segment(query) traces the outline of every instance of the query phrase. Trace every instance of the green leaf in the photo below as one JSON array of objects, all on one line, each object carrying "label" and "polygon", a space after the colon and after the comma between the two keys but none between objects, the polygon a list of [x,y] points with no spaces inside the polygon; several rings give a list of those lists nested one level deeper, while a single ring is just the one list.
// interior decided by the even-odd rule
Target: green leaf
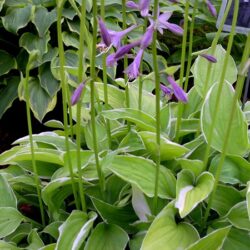
[{"label": "green leaf", "polygon": [[250,235],[248,231],[242,230],[236,228],[232,228],[229,233],[225,241],[222,249],[227,250],[249,250]]},{"label": "green leaf", "polygon": [[48,51],[48,43],[50,39],[50,37],[49,33],[42,37],[37,36],[32,33],[26,32],[21,37],[19,41],[20,47],[22,47],[26,49],[29,54],[33,51],[39,51],[39,55],[41,56],[47,53]]},{"label": "green leaf", "polygon": [[7,14],[6,16],[2,17],[2,20],[4,28],[10,32],[15,33],[21,28],[25,27],[29,22],[31,18],[32,5],[28,5],[21,8],[10,8],[10,10]]},{"label": "green leaf", "polygon": [[39,249],[44,246],[44,244],[37,232],[37,231],[33,229],[28,236],[28,241],[29,245],[25,248],[28,250],[35,250]]},{"label": "green leaf", "polygon": [[[41,122],[46,114],[53,109],[56,103],[56,97],[52,98],[48,95],[48,94],[41,86],[38,79],[33,77],[29,79],[29,83],[28,83],[30,95],[30,102],[31,108],[35,117]],[[19,95],[20,99],[25,100],[24,96],[23,98],[22,87],[24,86],[20,86]]]},{"label": "green leaf", "polygon": [[250,221],[248,215],[247,205],[246,201],[242,201],[234,206],[228,213],[227,216],[227,218],[233,226],[237,227],[237,228],[250,231]]},{"label": "green leaf", "polygon": [[0,207],[10,207],[17,208],[17,200],[15,195],[11,187],[4,176],[1,173],[0,176],[0,196],[1,198]]},{"label": "green leaf", "polygon": [[66,221],[59,227],[59,230],[60,234],[56,245],[56,249],[65,250],[71,249],[74,250],[78,250],[83,248],[81,248],[82,246],[84,241],[88,235],[93,226],[94,220],[96,219],[97,215],[96,213],[92,212],[90,212],[88,216],[85,212],[74,210],[70,215]]},{"label": "green leaf", "polygon": [[136,109],[126,108],[122,108],[124,109],[114,109],[106,111],[103,111],[101,114],[106,118],[111,120],[124,119],[134,123],[138,126],[138,128],[143,130],[150,131],[155,131],[156,123],[155,119],[151,116],[144,112]]},{"label": "green leaf", "polygon": [[0,76],[1,76],[8,73],[10,70],[16,68],[16,62],[14,57],[12,56],[7,52],[3,50],[0,50]]},{"label": "green leaf", "polygon": [[248,216],[250,221],[250,180],[247,184],[247,191],[246,196],[247,206]]},{"label": "green leaf", "polygon": [[199,240],[199,235],[195,228],[191,225],[185,222],[181,222],[177,224],[175,220],[175,216],[177,212],[177,208],[174,208],[174,204],[175,203],[171,202],[160,212],[154,220],[149,229],[143,241],[142,245],[141,250],[149,250],[162,249],[167,250],[180,249],[184,249],[193,243]]},{"label": "green leaf", "polygon": [[[32,136],[32,140],[35,142],[41,142],[45,144],[51,145],[60,151],[66,151],[65,142],[65,138],[64,136],[60,136],[54,132],[43,132],[39,134],[33,134]],[[20,138],[12,143],[15,144],[21,144],[26,143],[24,144],[29,144],[29,136],[27,136]],[[71,150],[76,149],[76,144],[70,140],[68,140],[69,148]]]},{"label": "green leaf", "polygon": [[[155,183],[154,185],[156,166],[153,161],[141,157],[131,156],[119,156],[115,156],[112,161],[108,167],[109,169],[121,178],[130,183],[133,184],[149,197],[153,197],[154,193]],[[174,176],[171,171],[164,167],[160,166],[159,177],[158,196],[162,198],[171,198],[175,197],[175,187],[176,181]]]},{"label": "green leaf", "polygon": [[24,219],[24,217],[18,211],[18,210],[12,207],[0,207],[0,238],[2,238],[10,234],[15,231],[20,224]]},{"label": "green leaf", "polygon": [[56,9],[53,9],[53,10],[49,12],[46,7],[40,6],[36,6],[36,7],[33,19],[32,21],[34,24],[35,25],[40,37],[43,37],[46,33],[51,25],[53,23],[57,20],[57,16]]},{"label": "green leaf", "polygon": [[[248,126],[244,114],[241,109],[237,102],[235,109],[235,114],[232,120],[230,120],[230,116],[232,107],[234,92],[233,88],[228,82],[224,82],[221,93],[219,93],[221,97],[218,107],[216,107],[216,100],[218,92],[219,85],[215,84],[210,90],[203,105],[201,113],[201,124],[204,135],[207,141],[212,123],[213,122],[214,126],[213,134],[211,144],[212,147],[218,151],[221,152],[223,148],[224,142],[226,139],[226,135],[228,124],[231,124],[231,132],[227,140],[227,145],[226,155],[237,155],[242,156],[249,151],[248,130]],[[217,116],[215,121],[212,120],[213,115],[216,111]]]},{"label": "green leaf", "polygon": [[65,45],[69,47],[71,46],[77,49],[78,49],[80,44],[79,41],[79,36],[77,34],[70,32],[63,32],[62,34],[62,38]]},{"label": "green leaf", "polygon": [[229,232],[231,228],[230,226],[228,227],[222,228],[214,231],[198,241],[193,244],[186,249],[187,250],[220,250]]},{"label": "green leaf", "polygon": [[57,240],[59,236],[59,228],[63,222],[59,221],[55,221],[51,223],[44,228],[42,232],[45,233],[49,234],[50,235],[55,239]]},{"label": "green leaf", "polygon": [[[235,156],[231,156],[225,158],[220,176],[220,181],[226,183],[233,184],[241,184],[245,185],[250,179],[250,163],[242,157]],[[217,169],[218,164],[220,160],[220,155],[216,155],[213,159],[211,163],[209,171],[215,174]]]},{"label": "green leaf", "polygon": [[211,207],[221,216],[223,216],[235,205],[240,202],[244,199],[238,190],[231,186],[222,185],[218,185],[215,194],[213,198]]},{"label": "green leaf", "polygon": [[202,161],[200,160],[195,160],[183,158],[178,159],[176,161],[180,164],[182,169],[186,169],[191,171],[195,176],[196,177],[197,177],[201,174],[203,169],[204,169],[204,165]]},{"label": "green leaf", "polygon": [[129,233],[134,231],[134,228],[130,225],[135,222],[137,218],[131,205],[132,204],[130,204],[123,206],[118,206],[112,205],[100,200],[93,197],[91,197],[93,204],[105,223],[118,225]]},{"label": "green leaf", "polygon": [[48,185],[42,189],[42,198],[44,202],[48,207],[55,221],[60,219],[60,213],[59,211],[63,204],[65,199],[70,195],[72,194],[72,179],[68,177],[62,177],[64,178],[60,178],[50,181]]},{"label": "green leaf", "polygon": [[8,243],[4,241],[0,240],[0,249],[9,250],[20,250],[20,248],[18,248],[12,244],[10,243]]},{"label": "green leaf", "polygon": [[60,87],[60,82],[54,78],[54,77],[51,72],[50,65],[50,63],[45,63],[40,67],[39,68],[39,73],[38,77],[40,81],[40,83],[44,90],[48,93],[50,97],[54,97],[57,92],[59,91]]},{"label": "green leaf", "polygon": [[122,140],[120,143],[118,148],[123,150],[125,152],[131,152],[139,150],[145,149],[145,147],[143,143],[141,138],[136,131],[131,130]]},{"label": "green leaf", "polygon": [[[161,161],[173,159],[181,156],[189,150],[183,146],[173,142],[169,140],[163,136],[161,136],[160,140],[160,151]],[[152,156],[154,159],[158,154],[158,146],[156,143],[156,133],[152,132],[144,131],[142,131],[138,133],[141,137],[147,150]]]},{"label": "green leaf", "polygon": [[[204,98],[206,94],[205,91],[208,91],[213,84],[219,81],[220,77],[221,79],[222,70],[225,58],[226,52],[221,45],[217,45],[216,48],[214,55],[217,59],[217,63],[212,64],[209,62],[204,58],[200,56],[196,59],[192,69],[194,80],[195,87],[198,93]],[[225,76],[225,80],[232,84],[236,81],[237,77],[237,68],[235,63],[232,57],[230,55],[229,57]],[[211,64],[211,69],[210,78],[206,89],[205,85],[206,78],[208,67],[209,69],[209,64]],[[206,53],[211,55],[211,48],[209,48]],[[222,94],[223,98],[227,96]]]},{"label": "green leaf", "polygon": [[[9,242],[13,242],[17,244],[18,244],[25,238],[29,235],[32,229],[32,225],[29,223],[21,223],[18,228],[11,234],[5,237],[5,241]],[[0,248],[1,250],[1,246]]]},{"label": "green leaf", "polygon": [[11,107],[11,106],[13,102],[18,96],[18,95],[17,91],[20,80],[20,78],[14,76],[6,80],[7,82],[6,86],[1,87],[0,94],[0,101],[1,99],[0,106],[0,120],[6,110]]},{"label": "green leaf", "polygon": [[116,225],[112,225],[103,223],[99,223],[93,231],[87,242],[86,247],[83,249],[88,250],[121,250],[125,249],[129,239],[127,233],[119,227]]},{"label": "green leaf", "polygon": [[211,192],[213,188],[214,182],[214,178],[212,174],[208,172],[204,172],[197,178],[195,178],[193,174],[188,170],[182,170],[178,175],[176,188],[177,198],[176,197],[175,207],[178,208],[181,218],[183,218],[191,212],[197,205],[208,197]]}]

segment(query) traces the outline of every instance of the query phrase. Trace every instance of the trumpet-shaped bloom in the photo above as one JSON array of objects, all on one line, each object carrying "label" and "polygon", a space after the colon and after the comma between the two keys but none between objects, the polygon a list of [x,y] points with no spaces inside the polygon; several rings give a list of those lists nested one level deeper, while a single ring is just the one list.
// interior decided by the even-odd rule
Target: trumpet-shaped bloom
[{"label": "trumpet-shaped bloom", "polygon": [[172,97],[173,92],[174,91],[170,88],[162,84],[160,84],[160,87],[164,94],[170,97],[171,95]]},{"label": "trumpet-shaped bloom", "polygon": [[210,0],[206,0],[206,2],[208,9],[212,16],[217,17],[217,13],[216,9],[213,4],[212,4]]},{"label": "trumpet-shaped bloom", "polygon": [[120,31],[115,31],[107,29],[106,25],[105,24],[102,19],[99,19],[99,24],[100,32],[102,40],[101,44],[104,44],[106,47],[113,46],[116,48],[118,48],[121,46],[121,42],[122,38],[130,32],[135,28],[136,28],[136,25],[132,25],[132,26],[124,30]]},{"label": "trumpet-shaped bloom", "polygon": [[167,79],[171,86],[173,90],[174,95],[175,95],[178,100],[184,103],[187,103],[188,102],[188,98],[187,95],[183,89],[177,84],[172,76],[168,76]]},{"label": "trumpet-shaped bloom", "polygon": [[147,29],[141,40],[141,45],[139,46],[143,49],[145,49],[152,43],[154,30],[154,26],[152,23]]},{"label": "trumpet-shaped bloom", "polygon": [[122,59],[123,57],[131,51],[131,49],[137,46],[139,46],[141,41],[139,40],[136,41],[131,43],[120,47],[118,49],[115,53],[111,54],[106,58],[106,62],[107,66],[114,66],[118,60]]},{"label": "trumpet-shaped bloom", "polygon": [[150,0],[139,0],[139,3],[137,4],[133,1],[128,1],[126,4],[127,7],[130,8],[136,9],[140,11],[141,15],[141,16],[146,17],[144,16],[148,16],[149,9],[150,5]]},{"label": "trumpet-shaped bloom", "polygon": [[215,63],[217,62],[217,60],[214,56],[207,54],[201,54],[199,55],[206,59],[210,62]]},{"label": "trumpet-shaped bloom", "polygon": [[72,106],[76,104],[80,99],[84,86],[84,83],[80,83],[78,87],[76,88],[71,97],[71,104]]},{"label": "trumpet-shaped bloom", "polygon": [[138,77],[139,75],[139,69],[143,53],[144,50],[142,49],[140,49],[137,54],[134,60],[127,68],[126,70],[125,68],[124,74],[125,72],[128,76],[129,80],[132,80]]}]

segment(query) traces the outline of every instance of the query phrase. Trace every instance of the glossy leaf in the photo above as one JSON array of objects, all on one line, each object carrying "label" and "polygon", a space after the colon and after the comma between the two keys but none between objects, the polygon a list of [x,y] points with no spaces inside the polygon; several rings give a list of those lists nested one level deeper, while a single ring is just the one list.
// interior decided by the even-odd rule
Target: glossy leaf
[{"label": "glossy leaf", "polygon": [[149,131],[155,131],[156,123],[155,119],[151,116],[144,112],[136,109],[126,108],[122,109],[114,109],[107,111],[103,111],[102,114],[104,117],[111,120],[124,119],[134,123],[138,126],[139,129]]},{"label": "glossy leaf", "polygon": [[214,182],[214,178],[212,174],[208,172],[203,172],[199,177],[195,178],[193,174],[188,170],[182,170],[178,175],[177,179],[177,183],[176,187],[177,187],[176,193],[177,191],[177,196],[175,204],[175,207],[178,208],[181,218],[183,218],[191,212],[197,205],[208,197],[211,192],[213,188]]},{"label": "glossy leaf", "polygon": [[[176,143],[169,140],[165,137],[161,135],[160,150],[161,161],[173,159],[181,156],[188,151],[188,149],[181,145]],[[142,131],[138,133],[141,137],[145,145],[147,151],[154,159],[157,155],[158,153],[158,147],[156,143],[156,133],[152,132],[144,131]]]},{"label": "glossy leaf", "polygon": [[228,124],[231,124],[231,132],[227,140],[227,145],[226,155],[235,155],[242,156],[249,151],[248,130],[248,126],[244,114],[241,109],[238,102],[236,108],[234,118],[230,121],[230,114],[231,112],[234,93],[232,86],[228,82],[224,82],[222,90],[220,94],[220,102],[217,108],[215,107],[216,103],[216,99],[218,92],[218,84],[215,84],[210,90],[207,96],[201,112],[201,121],[202,131],[207,141],[212,123],[212,117],[214,112],[218,113],[214,122],[214,127],[211,145],[214,149],[220,152],[222,151],[223,145],[227,135],[226,134]]},{"label": "glossy leaf", "polygon": [[192,225],[185,222],[176,223],[175,218],[175,214],[177,213],[177,209],[174,206],[173,202],[171,202],[160,212],[154,220],[149,229],[143,241],[142,245],[141,250],[149,250],[162,249],[166,250],[181,249],[185,249],[193,243],[199,240],[199,235],[195,228]]},{"label": "glossy leaf", "polygon": [[[141,157],[129,156],[115,156],[113,160],[108,167],[112,172],[129,183],[133,184],[149,197],[154,197],[154,185],[156,166],[154,162]],[[159,177],[158,196],[162,198],[171,198],[175,197],[175,187],[176,181],[174,176],[171,171],[161,166],[160,169]]]},{"label": "glossy leaf", "polygon": [[[213,84],[219,81],[220,78],[222,73],[222,70],[225,58],[226,52],[221,45],[217,45],[215,51],[214,55],[217,59],[217,63],[213,63],[211,66],[211,70],[209,82],[207,87],[205,87],[205,84],[207,72],[210,62],[209,62],[204,58],[199,56],[195,61],[194,66],[193,64],[192,70],[194,77],[194,81],[195,87],[198,93],[203,97],[204,97],[206,93],[204,93],[205,89],[207,92]],[[229,57],[225,76],[225,80],[232,84],[236,81],[237,77],[237,68],[235,63],[232,57],[230,55]],[[209,48],[206,53],[210,55],[211,48]],[[225,97],[225,94],[221,96]]]},{"label": "glossy leaf", "polygon": [[55,250],[67,250],[69,249],[76,250],[80,249],[93,226],[94,221],[97,217],[96,213],[92,212],[90,212],[88,216],[85,212],[74,210],[70,215],[66,221],[59,227],[59,231],[60,233],[56,246]]},{"label": "glossy leaf", "polygon": [[0,72],[0,76],[1,76],[8,73],[10,70],[15,68],[16,63],[15,58],[12,57],[14,56],[12,56],[7,52],[3,50],[0,50],[0,66],[1,64]]},{"label": "glossy leaf", "polygon": [[0,207],[0,238],[2,238],[10,234],[16,230],[16,229],[24,219],[24,217],[18,211],[18,210],[12,207]]},{"label": "glossy leaf", "polygon": [[20,80],[20,78],[18,77],[12,77],[8,79],[6,79],[6,86],[2,87],[0,93],[0,101],[1,99],[0,106],[0,120],[6,110],[11,107],[12,104],[14,100],[18,97],[18,93],[17,91]]},{"label": "glossy leaf", "polygon": [[129,233],[134,231],[134,229],[131,225],[132,223],[136,221],[137,217],[134,212],[132,207],[131,204],[130,204],[123,206],[117,206],[109,204],[101,200],[100,200],[93,197],[91,199],[95,207],[99,214],[102,218],[105,223],[118,225]]},{"label": "glossy leaf", "polygon": [[121,250],[125,249],[129,239],[127,233],[119,227],[115,225],[106,224],[104,223],[99,223],[93,231],[87,242],[86,247],[83,249],[88,250],[97,250],[95,249],[102,250]]},{"label": "glossy leaf", "polygon": [[31,17],[32,6],[31,5],[27,5],[21,8],[12,8],[6,16],[2,17],[2,20],[4,28],[9,31],[13,33],[17,33],[17,31],[21,28],[25,27],[28,23],[30,21]]},{"label": "glossy leaf", "polygon": [[248,215],[247,205],[246,201],[244,201],[237,204],[233,207],[232,208],[227,215],[227,219],[236,227],[240,229],[246,230],[250,231],[250,221]]},{"label": "glossy leaf", "polygon": [[11,187],[5,177],[1,174],[0,175],[0,196],[1,198],[0,207],[8,207],[17,208],[17,200],[15,195]]},{"label": "glossy leaf", "polygon": [[225,227],[227,228],[222,228],[214,231],[206,236],[202,238],[198,241],[194,243],[194,244],[187,248],[187,250],[220,250],[227,236],[230,231],[231,227]]}]

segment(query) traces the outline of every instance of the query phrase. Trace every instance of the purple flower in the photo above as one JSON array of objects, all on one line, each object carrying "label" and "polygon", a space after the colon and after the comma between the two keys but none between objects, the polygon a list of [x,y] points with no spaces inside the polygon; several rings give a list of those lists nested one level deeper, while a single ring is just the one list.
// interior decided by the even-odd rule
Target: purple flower
[{"label": "purple flower", "polygon": [[168,29],[172,32],[177,35],[183,35],[183,29],[179,26],[175,24],[168,22],[168,19],[172,16],[172,12],[164,12],[164,13],[158,16],[158,21],[157,28],[161,34],[163,33],[163,29]]},{"label": "purple flower", "polygon": [[71,103],[72,107],[74,105],[80,100],[82,92],[84,87],[84,83],[80,83],[78,87],[76,88],[71,97]]},{"label": "purple flower", "polygon": [[160,84],[160,87],[164,94],[170,97],[171,95],[172,97],[173,91],[173,90],[166,86],[162,84]]},{"label": "purple flower", "polygon": [[140,12],[143,17],[148,16],[149,9],[150,5],[150,0],[139,0],[139,3],[137,4],[133,1],[128,1],[126,4],[127,7],[130,8],[136,9],[140,11]]},{"label": "purple flower", "polygon": [[137,54],[134,60],[124,71],[128,76],[129,80],[132,80],[138,77],[139,75],[139,69],[142,57],[144,50],[142,49],[140,49]]},{"label": "purple flower", "polygon": [[136,27],[136,25],[132,25],[132,26],[126,29],[121,31],[117,31],[109,30],[107,29],[105,24],[102,19],[99,19],[99,24],[100,32],[102,40],[101,44],[105,44],[107,48],[108,47],[112,45],[116,48],[119,48],[121,44],[121,39]]},{"label": "purple flower", "polygon": [[204,57],[206,59],[210,62],[215,63],[217,62],[217,60],[214,56],[207,54],[200,54],[200,56]]},{"label": "purple flower", "polygon": [[184,102],[182,103],[186,103],[188,102],[188,98],[187,95],[181,87],[177,84],[172,76],[168,76],[167,79],[171,86],[173,90],[174,95],[175,95],[178,100]]},{"label": "purple flower", "polygon": [[212,3],[211,4],[210,0],[206,0],[206,2],[208,9],[212,16],[217,17],[217,13],[216,9]]},{"label": "purple flower", "polygon": [[124,57],[125,55],[131,51],[131,49],[139,45],[141,41],[139,40],[136,41],[131,43],[118,48],[118,49],[115,53],[111,54],[106,58],[106,62],[107,66],[111,66],[115,65],[117,61]]},{"label": "purple flower", "polygon": [[152,43],[154,30],[154,26],[152,23],[147,29],[141,40],[141,45],[139,46],[143,49],[145,49]]}]

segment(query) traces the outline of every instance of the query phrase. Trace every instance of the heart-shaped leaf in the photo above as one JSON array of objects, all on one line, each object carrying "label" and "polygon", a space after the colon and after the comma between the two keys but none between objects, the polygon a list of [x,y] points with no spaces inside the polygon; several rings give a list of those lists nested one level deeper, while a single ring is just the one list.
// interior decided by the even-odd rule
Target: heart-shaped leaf
[{"label": "heart-shaped leaf", "polygon": [[93,226],[94,221],[97,217],[97,214],[93,212],[90,212],[89,215],[81,211],[74,210],[67,219],[59,228],[59,237],[55,249],[60,250],[58,249],[62,250],[75,249],[75,250],[80,249],[84,241],[88,235]]},{"label": "heart-shaped leaf", "polygon": [[230,226],[228,227],[222,228],[214,231],[203,238],[196,242],[186,249],[187,250],[220,250],[224,242],[224,241],[228,234],[231,228]]},{"label": "heart-shaped leaf", "polygon": [[12,207],[0,207],[0,238],[2,238],[14,232],[24,219],[24,218],[20,212],[18,212],[18,210]]},{"label": "heart-shaped leaf", "polygon": [[[210,134],[212,123],[214,124],[213,135],[211,141],[211,146],[220,152],[222,151],[225,140],[227,139],[227,147],[226,154],[230,155],[235,155],[242,156],[249,151],[248,131],[248,127],[246,119],[238,103],[236,105],[235,109],[235,113],[233,118],[231,121],[231,111],[233,102],[234,94],[234,89],[228,82],[224,82],[222,87],[222,91],[218,93],[219,89],[219,85],[215,84],[209,91],[201,111],[201,125],[204,135],[207,141]],[[231,124],[231,131],[229,137],[227,134],[227,129],[229,124]],[[216,99],[218,94],[220,95],[220,99],[219,103],[216,108]],[[214,113],[216,113],[216,118],[213,122],[212,118]]]},{"label": "heart-shaped leaf", "polygon": [[191,225],[185,222],[181,222],[177,224],[175,220],[175,216],[178,210],[174,206],[174,202],[171,202],[160,212],[154,220],[149,229],[143,241],[142,245],[141,250],[149,250],[162,249],[167,250],[180,249],[184,249],[193,243],[199,240],[199,235],[195,228]]},{"label": "heart-shaped leaf", "polygon": [[[138,187],[145,194],[150,197],[154,197],[154,193],[155,183],[154,185],[156,166],[154,162],[141,157],[131,156],[123,156],[119,155],[114,157],[113,160],[108,167],[113,173],[117,175],[121,178]],[[175,187],[176,181],[174,176],[172,172],[164,167],[160,166],[159,180],[158,193],[159,197],[164,198],[171,198],[175,197]]]},{"label": "heart-shaped leaf", "polygon": [[[208,91],[210,87],[220,79],[225,58],[226,52],[221,45],[217,45],[215,51],[214,56],[216,57],[217,61],[217,62],[212,64],[206,59],[200,56],[196,59],[192,69],[194,80],[195,87],[199,94],[203,97],[206,95],[205,91]],[[236,81],[237,77],[237,68],[235,63],[232,57],[230,55],[229,57],[227,67],[226,69],[225,80],[232,84]],[[210,77],[207,86],[205,87],[207,72],[210,64],[211,66],[210,72]],[[206,53],[208,54],[211,53],[211,48],[209,48]]]},{"label": "heart-shaped leaf", "polygon": [[99,223],[93,231],[87,242],[86,247],[83,249],[88,250],[104,250],[108,249],[113,250],[121,250],[125,249],[129,239],[127,233],[122,229],[116,225],[112,225],[103,223]]},{"label": "heart-shaped leaf", "polygon": [[[188,149],[181,145],[173,142],[169,140],[163,136],[161,136],[160,147],[160,151],[161,161],[173,159],[181,156],[185,153],[188,152]],[[144,143],[147,150],[152,156],[154,159],[158,154],[158,146],[156,143],[156,133],[152,132],[144,131],[142,131],[138,133],[141,137]]]},{"label": "heart-shaped leaf", "polygon": [[181,218],[183,218],[188,214],[202,201],[207,198],[211,191],[212,191],[214,182],[214,178],[212,174],[208,172],[204,172],[197,178],[195,178],[191,171],[186,170],[182,170],[178,175],[177,182],[177,196],[175,204],[175,207],[178,208]]}]

